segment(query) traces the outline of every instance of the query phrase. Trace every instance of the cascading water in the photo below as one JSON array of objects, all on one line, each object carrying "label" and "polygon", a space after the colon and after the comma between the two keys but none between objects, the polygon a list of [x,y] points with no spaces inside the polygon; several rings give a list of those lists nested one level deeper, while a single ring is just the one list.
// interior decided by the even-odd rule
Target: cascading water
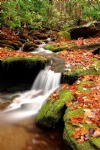
[{"label": "cascading water", "polygon": [[35,51],[29,52],[35,54],[37,53],[42,54],[52,54],[53,52],[49,50],[45,50],[44,48],[46,45],[45,41],[44,43],[43,41],[42,43]]},{"label": "cascading water", "polygon": [[58,88],[60,87],[60,83],[61,73],[55,73],[54,71],[50,70],[50,66],[48,67],[46,67],[45,70],[40,71],[40,72],[37,77],[31,89],[31,90],[21,94],[20,95],[19,97],[14,99],[12,103],[3,111],[0,112],[0,117],[2,122],[15,122],[22,119],[32,116],[36,115],[39,110],[45,102],[50,95]]}]

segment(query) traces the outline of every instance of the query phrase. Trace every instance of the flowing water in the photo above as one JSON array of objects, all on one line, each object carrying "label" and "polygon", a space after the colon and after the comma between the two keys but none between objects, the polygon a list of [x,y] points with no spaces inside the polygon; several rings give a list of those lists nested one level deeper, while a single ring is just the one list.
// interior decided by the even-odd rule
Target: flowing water
[{"label": "flowing water", "polygon": [[46,45],[45,41],[44,43],[43,41],[42,44],[34,51],[33,51],[29,53],[35,54],[39,53],[40,54],[52,54],[53,52],[49,50],[45,50],[44,48]]},{"label": "flowing water", "polygon": [[0,121],[1,119],[2,123],[4,122],[16,122],[16,121],[24,119],[28,117],[36,115],[39,110],[41,107],[45,102],[50,95],[58,88],[59,88],[60,84],[61,73],[55,73],[54,71],[50,70],[50,66],[49,66],[45,68],[45,70],[40,71],[40,72],[37,77],[31,89],[31,90],[24,92],[26,93],[19,94],[21,95],[13,100],[13,101],[5,110],[1,111],[0,116]]},{"label": "flowing water", "polygon": [[50,67],[48,67],[44,70],[40,71],[40,72],[35,81],[30,91],[24,92],[25,93],[20,93],[20,96],[14,99],[12,103],[4,110],[0,112],[0,150],[65,150],[65,149],[69,150],[69,148],[64,147],[64,143],[62,139],[62,127],[58,128],[55,129],[50,131],[38,128],[35,124],[35,116],[41,107],[45,102],[50,95],[58,88],[60,87],[60,81],[61,73],[55,73],[54,71],[50,70]]}]

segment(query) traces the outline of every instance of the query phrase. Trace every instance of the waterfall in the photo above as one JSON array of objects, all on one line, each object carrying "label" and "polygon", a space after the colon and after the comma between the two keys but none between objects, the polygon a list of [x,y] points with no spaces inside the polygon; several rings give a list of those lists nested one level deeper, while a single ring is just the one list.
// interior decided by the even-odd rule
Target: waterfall
[{"label": "waterfall", "polygon": [[31,89],[30,90],[20,94],[20,96],[14,99],[12,103],[4,110],[0,112],[0,120],[3,122],[15,122],[22,119],[29,117],[33,115],[36,115],[42,106],[46,101],[49,96],[58,88],[60,87],[60,83],[61,73],[55,73],[54,71],[50,70],[50,66],[48,67],[46,67],[45,70],[40,71],[40,72],[36,78],[34,83],[33,84]]}]

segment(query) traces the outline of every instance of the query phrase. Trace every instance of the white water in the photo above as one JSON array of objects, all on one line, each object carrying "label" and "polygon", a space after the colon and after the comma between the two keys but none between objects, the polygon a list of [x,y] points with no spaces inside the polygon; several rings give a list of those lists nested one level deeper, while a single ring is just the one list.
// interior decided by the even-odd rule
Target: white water
[{"label": "white water", "polygon": [[39,53],[40,54],[49,54],[53,53],[53,52],[49,50],[45,50],[44,48],[46,45],[45,41],[44,43],[43,41],[42,44],[34,51],[33,51],[29,53],[35,54]]},{"label": "white water", "polygon": [[32,116],[36,115],[42,106],[46,101],[49,96],[58,88],[60,87],[60,83],[61,73],[55,73],[54,71],[50,70],[50,67],[48,67],[41,71],[40,72],[37,77],[30,91],[26,91],[25,93],[21,93],[19,97],[14,99],[12,103],[3,111],[0,112],[0,122],[8,122],[10,123],[18,121],[29,117]]}]

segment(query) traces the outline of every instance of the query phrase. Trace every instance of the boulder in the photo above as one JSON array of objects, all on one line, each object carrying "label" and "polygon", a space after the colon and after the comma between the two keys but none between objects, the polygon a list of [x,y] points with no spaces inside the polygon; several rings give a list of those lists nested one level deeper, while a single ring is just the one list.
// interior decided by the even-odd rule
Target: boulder
[{"label": "boulder", "polygon": [[65,31],[60,31],[59,33],[58,31],[58,36],[57,40],[58,42],[63,41],[67,41],[71,40],[71,36],[69,32]]},{"label": "boulder", "polygon": [[74,39],[79,39],[77,38],[82,37],[87,38],[91,36],[95,36],[96,34],[100,32],[100,28],[98,27],[100,24],[100,22],[92,21],[94,22],[90,22],[84,25],[70,29],[69,31],[71,35],[71,38]]},{"label": "boulder", "polygon": [[15,50],[19,50],[19,49],[22,45],[23,44],[19,41],[14,41],[11,45],[13,46]]},{"label": "boulder", "polygon": [[36,49],[37,48],[39,47],[34,43],[32,42],[26,42],[24,46],[23,51],[31,51]]}]

